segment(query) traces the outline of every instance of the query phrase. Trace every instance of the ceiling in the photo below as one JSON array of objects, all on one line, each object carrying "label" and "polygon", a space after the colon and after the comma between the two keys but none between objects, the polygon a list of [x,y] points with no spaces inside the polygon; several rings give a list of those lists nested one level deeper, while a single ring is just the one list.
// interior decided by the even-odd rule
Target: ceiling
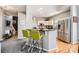
[{"label": "ceiling", "polygon": [[9,15],[14,14],[18,13],[16,12],[21,12],[26,13],[26,5],[1,5],[0,7],[5,10],[5,13]]},{"label": "ceiling", "polygon": [[8,12],[4,12],[9,15],[13,14],[17,14],[17,12],[21,12],[25,13],[29,11],[30,11],[30,12],[33,16],[42,17],[47,17],[52,16],[59,13],[63,12],[70,9],[68,8],[71,6],[67,5],[27,5],[27,11],[26,9],[26,5],[1,5],[0,7],[6,11]]},{"label": "ceiling", "polygon": [[24,5],[3,5],[1,6],[0,7],[3,8],[5,10],[6,10],[14,12],[26,12],[26,6]]},{"label": "ceiling", "polygon": [[52,16],[59,13],[63,12],[70,9],[68,8],[71,6],[67,5],[27,5],[29,6],[26,6],[30,8],[26,11],[28,12],[29,9],[30,11],[30,12],[33,16],[42,17],[47,17]]}]

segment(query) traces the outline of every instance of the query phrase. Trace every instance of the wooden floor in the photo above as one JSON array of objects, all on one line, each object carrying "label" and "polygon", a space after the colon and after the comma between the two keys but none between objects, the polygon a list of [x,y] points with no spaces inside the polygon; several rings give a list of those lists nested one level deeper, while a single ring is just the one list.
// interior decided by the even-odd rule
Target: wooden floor
[{"label": "wooden floor", "polygon": [[71,44],[63,42],[64,41],[57,40],[57,49],[50,51],[48,52],[51,53],[77,53],[78,51],[78,44]]},{"label": "wooden floor", "polygon": [[[78,52],[78,46],[79,44],[70,44],[62,41],[64,41],[58,40],[56,42],[57,43],[57,46],[56,47],[57,49],[49,51],[48,53],[69,53],[72,52],[72,53],[77,53]],[[16,36],[15,37],[12,37],[12,40],[17,40],[15,39],[16,38]],[[10,39],[11,40],[11,39]]]}]

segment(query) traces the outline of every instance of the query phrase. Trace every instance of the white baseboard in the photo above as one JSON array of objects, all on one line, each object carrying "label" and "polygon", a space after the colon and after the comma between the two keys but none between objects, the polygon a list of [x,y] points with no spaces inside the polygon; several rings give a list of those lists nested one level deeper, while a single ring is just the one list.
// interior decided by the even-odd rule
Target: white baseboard
[{"label": "white baseboard", "polygon": [[47,50],[50,51],[55,50],[59,48],[55,48],[53,49]]},{"label": "white baseboard", "polygon": [[77,44],[79,42],[75,41],[77,42],[71,42],[71,44]]}]

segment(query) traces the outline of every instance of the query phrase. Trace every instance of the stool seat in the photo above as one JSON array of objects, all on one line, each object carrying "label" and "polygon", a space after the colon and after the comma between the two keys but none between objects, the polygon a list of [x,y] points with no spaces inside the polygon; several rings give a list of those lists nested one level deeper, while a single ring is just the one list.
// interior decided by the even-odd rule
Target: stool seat
[{"label": "stool seat", "polygon": [[30,31],[26,29],[27,30],[22,30],[23,36],[23,37],[28,38],[30,37]]},{"label": "stool seat", "polygon": [[39,40],[44,36],[42,35],[41,34],[38,30],[34,29],[32,30],[31,31],[31,36],[33,40]]}]

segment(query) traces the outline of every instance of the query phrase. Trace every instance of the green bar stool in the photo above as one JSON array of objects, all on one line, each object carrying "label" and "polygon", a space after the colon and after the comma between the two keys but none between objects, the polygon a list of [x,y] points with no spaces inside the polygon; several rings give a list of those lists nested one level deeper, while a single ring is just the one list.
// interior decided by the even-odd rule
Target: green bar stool
[{"label": "green bar stool", "polygon": [[42,34],[38,31],[40,30],[32,29],[31,32],[31,38],[33,39],[31,52],[33,52],[33,48],[35,47],[35,44],[37,48],[39,48],[40,44],[42,49],[39,50],[39,52],[42,52],[43,48],[43,39],[42,41],[43,35],[40,35]]},{"label": "green bar stool", "polygon": [[28,40],[28,42],[26,42],[22,48],[23,49],[27,46],[29,46],[28,52],[29,52],[31,40],[30,32],[27,28],[26,30],[22,30],[23,36],[24,38]]}]

